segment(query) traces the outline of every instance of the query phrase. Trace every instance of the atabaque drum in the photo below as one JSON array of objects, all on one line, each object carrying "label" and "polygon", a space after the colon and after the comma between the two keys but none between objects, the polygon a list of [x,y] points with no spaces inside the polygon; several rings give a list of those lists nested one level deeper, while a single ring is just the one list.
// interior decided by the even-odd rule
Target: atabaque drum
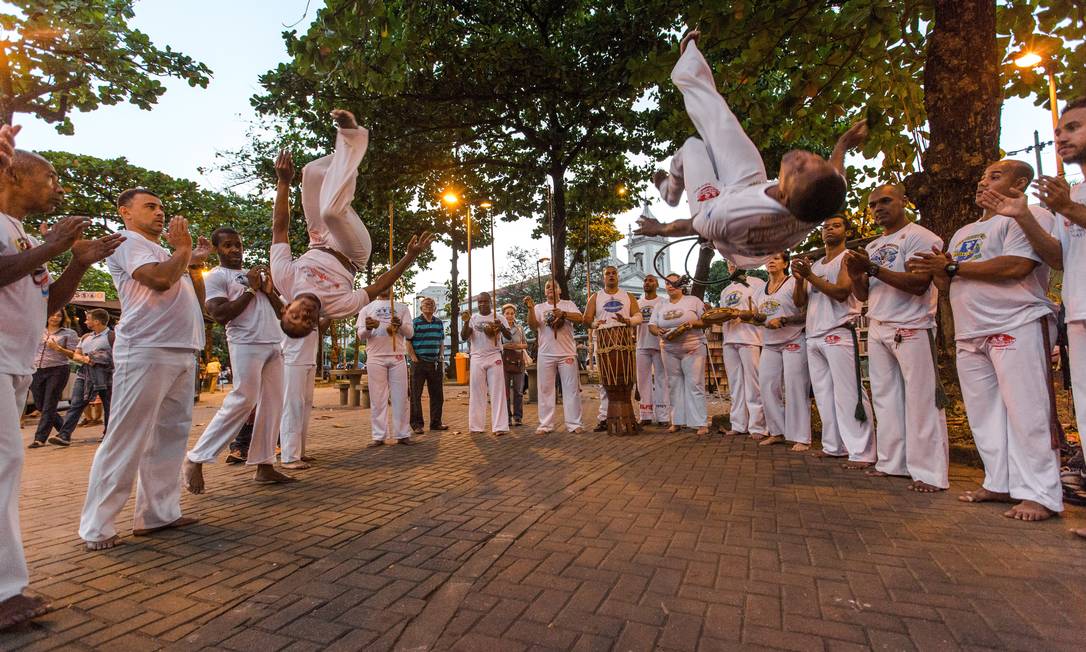
[{"label": "atabaque drum", "polygon": [[636,379],[636,347],[635,328],[628,326],[615,326],[596,329],[597,359],[600,371],[600,381],[606,392],[608,400],[607,421],[608,435],[625,435],[634,434],[640,429],[630,396]]}]

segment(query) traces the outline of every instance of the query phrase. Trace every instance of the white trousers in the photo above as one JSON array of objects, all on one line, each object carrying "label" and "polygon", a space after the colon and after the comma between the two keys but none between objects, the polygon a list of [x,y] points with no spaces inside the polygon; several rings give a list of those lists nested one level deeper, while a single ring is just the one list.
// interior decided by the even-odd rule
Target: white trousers
[{"label": "white trousers", "polygon": [[342,253],[359,268],[365,267],[372,248],[371,237],[360,218],[350,205],[356,190],[358,167],[368,147],[368,131],[362,128],[338,130],[334,152],[311,162],[304,167],[301,187],[303,208],[311,247],[328,247]]},{"label": "white trousers", "polygon": [[[410,414],[409,409],[408,372],[405,356],[401,354],[386,356],[370,356],[367,360],[367,371],[371,404],[371,430],[373,441],[384,441],[390,433],[397,440],[408,438],[412,433],[409,422]],[[391,402],[391,414],[388,413]]]},{"label": "white trousers", "polygon": [[788,441],[807,444],[811,443],[811,428],[809,395],[811,386],[808,366],[805,335],[801,334],[795,340],[786,343],[763,346],[759,363],[759,380],[768,434],[784,436]]},{"label": "white trousers", "polygon": [[196,365],[194,351],[182,349],[118,348],[114,352],[115,367],[109,428],[93,459],[79,530],[80,537],[87,541],[99,541],[116,535],[115,519],[127,501],[135,480],[136,498],[133,522],[134,529],[148,529],[169,524],[181,517],[180,498],[180,471],[191,426]]},{"label": "white trousers", "polygon": [[562,386],[564,419],[567,430],[571,432],[581,427],[581,404],[578,367],[575,357],[562,357],[540,356],[537,361],[538,407],[539,429],[553,430],[555,426],[556,391],[555,380],[556,374],[560,379]]},{"label": "white trousers", "polygon": [[212,463],[235,437],[255,407],[256,411],[251,442],[246,461],[246,465],[274,464],[276,443],[278,439],[283,400],[283,366],[281,346],[277,344],[244,344],[230,343],[229,347],[233,376],[232,389],[187,456],[190,461],[201,464]]},{"label": "white trousers", "polygon": [[[847,328],[839,327],[821,336],[807,339],[809,369],[816,401],[823,425],[822,440],[823,451],[831,455],[847,455],[851,461],[866,462],[875,462],[875,443],[872,434],[872,423],[874,416],[866,389],[857,387],[854,352],[852,334]],[[855,417],[858,392],[862,398],[863,409],[866,419],[862,421]]]},{"label": "white trousers", "polygon": [[949,447],[945,412],[935,406],[936,372],[927,329],[900,329],[872,320],[868,332],[868,354],[871,388],[876,420],[877,470],[892,475],[906,476],[939,488],[948,488]]},{"label": "white trousers", "polygon": [[505,377],[500,355],[496,354],[483,358],[473,357],[470,361],[469,386],[469,410],[468,419],[470,432],[484,432],[486,428],[486,414],[488,394],[490,403],[492,432],[507,432],[509,428],[509,419],[507,403]]},{"label": "white trousers", "polygon": [[1063,511],[1058,452],[1051,448],[1050,417],[1050,399],[1048,393],[1048,352],[1044,350],[1040,321],[1035,321],[1000,334],[957,341],[957,368],[969,423],[985,469],[984,488],[994,492],[1009,493],[1013,499],[1034,501],[1054,511]]},{"label": "white trousers", "polygon": [[28,583],[28,572],[21,537],[18,508],[20,480],[24,459],[24,450],[20,429],[20,422],[32,376],[0,373],[0,507],[4,513],[0,517],[0,601],[20,595]]},{"label": "white trousers", "polygon": [[1086,378],[1086,321],[1076,321],[1067,324],[1068,352],[1074,404],[1079,433],[1086,432]]},{"label": "white trousers", "polygon": [[305,454],[310,416],[312,411],[316,367],[312,365],[284,365],[284,389],[282,413],[279,429],[282,462],[286,463],[300,461]]},{"label": "white trousers", "polygon": [[730,390],[730,422],[732,430],[760,435],[765,433],[765,421],[758,375],[759,361],[762,347],[743,344],[724,344],[723,349],[723,359]]},{"label": "white trousers", "polygon": [[636,356],[637,388],[640,397],[639,410],[641,420],[652,420],[658,423],[669,423],[671,419],[671,411],[667,375],[663,362],[661,350],[657,349],[637,349]]},{"label": "white trousers", "polygon": [[705,388],[705,369],[707,354],[704,347],[689,353],[672,353],[666,350],[663,353],[664,364],[667,371],[672,411],[672,421],[673,425],[699,428],[707,425],[707,408]]}]

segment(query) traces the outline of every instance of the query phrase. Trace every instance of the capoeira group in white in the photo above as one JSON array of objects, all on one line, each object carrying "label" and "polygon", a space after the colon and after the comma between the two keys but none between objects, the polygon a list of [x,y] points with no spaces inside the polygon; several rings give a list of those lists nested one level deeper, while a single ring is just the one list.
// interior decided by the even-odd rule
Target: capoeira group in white
[{"label": "capoeira group in white", "polygon": [[[990,165],[976,188],[983,218],[958,230],[944,253],[942,239],[907,218],[905,193],[892,184],[872,190],[867,206],[884,233],[861,250],[846,250],[850,225],[839,213],[845,197],[844,155],[866,138],[866,125],[856,124],[839,139],[829,159],[798,149],[783,156],[778,180],[768,180],[763,160],[716,88],[693,31],[684,38],[672,76],[699,136],[687,140],[653,181],[666,201],[674,206],[685,191],[692,217],[664,224],[645,216],[637,233],[666,236],[699,235],[728,260],[731,276],[715,311],[685,292],[683,277],[668,275],[661,296],[655,276],[646,277],[640,298],[618,289],[617,270],[610,268],[583,312],[549,281],[540,305],[526,297],[527,323],[537,336],[538,433],[583,433],[575,323],[601,331],[619,326],[636,328],[637,420],[708,434],[705,327],[724,324],[723,353],[732,400],[727,432],[802,451],[811,447],[811,390],[822,422],[820,456],[843,458],[843,466],[877,476],[907,477],[914,492],[935,492],[948,488],[947,429],[933,337],[938,292],[949,293],[955,329],[958,372],[968,418],[986,470],[983,488],[960,496],[962,502],[1011,502],[1005,516],[1028,521],[1047,519],[1063,510],[1055,409],[1049,363],[1054,310],[1046,294],[1049,267],[1063,270],[1073,382],[1079,415],[1086,411],[1086,261],[1086,192],[1058,178],[1040,178],[1038,197],[1052,212],[1028,205],[1025,193],[1034,176],[1029,165],[1007,159]],[[269,268],[244,266],[241,236],[227,227],[194,242],[183,217],[169,219],[153,189],[133,188],[116,199],[123,231],[93,241],[80,238],[89,218],[61,218],[39,240],[25,233],[23,219],[55,210],[64,196],[56,172],[44,158],[15,148],[16,127],[0,126],[0,309],[12,315],[0,349],[0,629],[28,620],[48,608],[42,600],[24,595],[28,579],[18,520],[18,489],[23,459],[19,422],[45,317],[67,304],[88,266],[104,260],[120,298],[123,317],[115,331],[113,400],[108,429],[93,461],[78,531],[89,551],[120,545],[116,520],[135,486],[134,536],[195,523],[180,511],[181,486],[198,495],[205,490],[203,474],[254,412],[253,436],[246,460],[258,484],[296,481],[274,467],[278,441],[284,469],[307,469],[306,442],[320,320],[357,317],[358,337],[367,344],[374,445],[411,444],[406,360],[413,331],[410,311],[394,299],[393,284],[432,242],[429,232],[411,238],[406,255],[365,289],[355,285],[371,254],[370,235],[351,205],[369,135],[348,111],[337,110],[335,151],[305,166],[300,188],[310,247],[296,259],[289,246],[289,197],[295,169],[289,152],[279,155]],[[490,432],[504,435],[510,428],[502,353],[515,328],[483,292],[463,318],[461,335],[471,348],[469,430]],[[233,390],[188,452],[197,354],[204,348],[204,311],[225,328],[234,376]],[[1086,99],[1067,105],[1056,134],[1059,154],[1067,163],[1086,164]],[[871,397],[861,378],[856,321],[866,301]],[[789,255],[820,224],[825,251],[813,260]],[[45,263],[70,250],[72,262],[54,281]],[[204,261],[214,249],[220,265],[203,274]],[[768,283],[743,272],[765,265]],[[563,414],[557,415],[557,385],[561,385]]]}]

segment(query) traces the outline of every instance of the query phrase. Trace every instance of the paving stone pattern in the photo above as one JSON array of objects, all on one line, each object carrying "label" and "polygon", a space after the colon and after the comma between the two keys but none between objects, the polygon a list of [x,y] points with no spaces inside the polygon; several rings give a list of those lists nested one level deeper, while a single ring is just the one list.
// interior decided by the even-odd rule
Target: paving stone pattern
[{"label": "paving stone pattern", "polygon": [[[66,450],[28,450],[20,508],[33,590],[49,597],[59,609],[34,624],[0,636],[0,649],[225,650],[526,650],[755,649],[834,650],[1081,649],[1086,631],[1086,546],[1067,535],[1066,528],[1086,521],[1082,509],[1039,525],[1002,519],[1000,506],[961,504],[954,497],[980,481],[977,469],[953,467],[953,492],[921,496],[905,490],[906,480],[874,478],[778,447],[758,447],[748,439],[650,433],[627,439],[593,434],[536,436],[528,425],[503,438],[466,434],[466,397],[451,388],[447,417],[454,430],[418,437],[419,446],[363,450],[369,439],[368,412],[337,408],[334,390],[319,389],[310,448],[319,461],[295,486],[254,486],[242,467],[207,466],[208,494],[183,498],[184,512],[202,519],[194,528],[138,539],[107,553],[83,553],[75,532],[94,444],[83,441]],[[222,394],[196,409],[195,439]],[[585,415],[595,415],[594,391],[586,393]],[[128,510],[119,522],[123,534],[131,524]],[[97,433],[88,428],[76,432],[86,441]],[[534,406],[526,406],[526,422],[534,423]]]}]

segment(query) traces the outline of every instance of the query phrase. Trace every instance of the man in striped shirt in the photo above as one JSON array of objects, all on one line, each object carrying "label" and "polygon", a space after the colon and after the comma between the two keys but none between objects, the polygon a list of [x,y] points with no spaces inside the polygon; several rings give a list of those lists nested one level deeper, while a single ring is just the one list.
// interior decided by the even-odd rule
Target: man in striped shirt
[{"label": "man in striped shirt", "polygon": [[422,433],[424,424],[421,399],[424,383],[430,399],[430,431],[447,431],[449,427],[442,422],[443,392],[442,363],[444,351],[444,323],[435,316],[436,302],[428,297],[423,299],[420,305],[421,314],[413,319],[414,335],[408,339],[407,352],[412,364],[411,382],[410,425],[415,434]]}]

